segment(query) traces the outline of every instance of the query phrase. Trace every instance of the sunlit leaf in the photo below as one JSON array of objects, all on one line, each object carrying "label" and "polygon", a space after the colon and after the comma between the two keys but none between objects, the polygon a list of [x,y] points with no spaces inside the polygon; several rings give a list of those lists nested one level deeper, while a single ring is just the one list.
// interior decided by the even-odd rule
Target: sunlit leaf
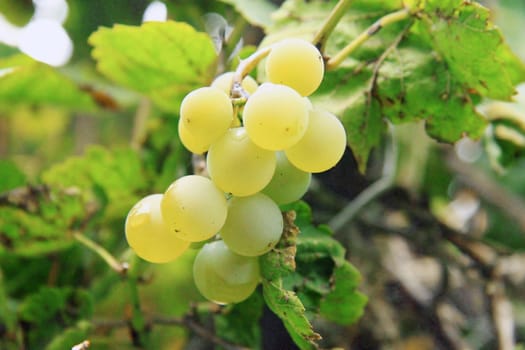
[{"label": "sunlit leaf", "polygon": [[99,71],[120,85],[132,89],[148,96],[161,107],[168,111],[178,113],[182,98],[191,90],[208,84],[214,76],[217,57],[212,41],[205,33],[199,32],[189,25],[181,22],[168,21],[166,22],[148,22],[139,26],[117,25],[111,28],[101,28],[90,36],[89,43],[94,47],[92,53],[97,62],[97,67]]}]

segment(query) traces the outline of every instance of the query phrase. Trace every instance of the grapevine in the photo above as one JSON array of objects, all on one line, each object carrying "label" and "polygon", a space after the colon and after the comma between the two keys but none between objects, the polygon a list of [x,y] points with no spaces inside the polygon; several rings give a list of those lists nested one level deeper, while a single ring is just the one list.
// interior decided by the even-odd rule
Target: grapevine
[{"label": "grapevine", "polygon": [[[334,167],[341,158],[346,147],[346,134],[343,126],[337,117],[312,105],[308,98],[320,85],[325,70],[322,55],[314,45],[302,39],[288,38],[256,52],[242,63],[236,72],[223,73],[214,80],[209,87],[201,87],[188,93],[181,104],[178,126],[181,141],[189,151],[199,154],[206,153],[208,178],[200,175],[188,175],[175,180],[164,194],[151,195],[141,200],[129,213],[126,225],[126,237],[131,248],[142,258],[153,263],[171,262],[190,247],[190,242],[205,242],[198,254],[193,269],[195,284],[204,297],[219,303],[241,302],[250,296],[260,279],[257,258],[275,247],[283,233],[284,223],[279,206],[299,200],[308,189],[312,173],[322,172]],[[268,81],[259,85],[248,73],[262,58],[267,58],[264,67]]]},{"label": "grapevine", "polygon": [[117,348],[156,349],[172,348],[271,349],[346,349],[385,348],[514,350],[524,348],[525,232],[525,80],[524,43],[515,27],[525,20],[525,7],[518,1],[430,0],[228,0],[191,2],[156,0],[137,0],[132,7],[127,2],[38,0],[0,2],[0,251],[0,350]]}]

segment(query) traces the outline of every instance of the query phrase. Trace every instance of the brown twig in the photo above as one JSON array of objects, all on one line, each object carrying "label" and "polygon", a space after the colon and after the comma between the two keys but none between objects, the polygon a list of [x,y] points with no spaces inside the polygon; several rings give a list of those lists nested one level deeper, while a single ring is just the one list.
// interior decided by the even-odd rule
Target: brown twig
[{"label": "brown twig", "polygon": [[454,172],[462,183],[473,190],[483,199],[489,203],[501,209],[502,213],[517,223],[524,234],[525,232],[525,201],[495,181],[487,175],[472,165],[461,161],[451,152],[446,156],[446,164],[450,170]]}]

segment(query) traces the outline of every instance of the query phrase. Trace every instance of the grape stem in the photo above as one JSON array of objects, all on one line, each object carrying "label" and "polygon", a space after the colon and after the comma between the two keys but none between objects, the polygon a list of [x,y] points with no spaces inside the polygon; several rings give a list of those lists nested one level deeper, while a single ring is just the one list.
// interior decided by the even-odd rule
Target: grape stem
[{"label": "grape stem", "polygon": [[324,24],[316,34],[312,42],[320,51],[322,53],[324,53],[326,42],[328,38],[335,28],[353,1],[349,0],[340,0],[332,10]]},{"label": "grape stem", "polygon": [[408,18],[414,14],[407,8],[403,8],[403,9],[390,13],[380,18],[364,31],[360,34],[339,52],[327,61],[326,66],[326,70],[332,70],[338,67],[344,60],[347,57],[359,47],[384,27]]},{"label": "grape stem", "polygon": [[248,75],[259,63],[259,62],[269,54],[271,50],[271,46],[259,50],[240,62],[236,70],[232,79],[232,83],[231,96],[235,105],[243,101],[235,101],[240,99],[245,101],[249,95],[242,87],[242,81],[246,75]]},{"label": "grape stem", "polygon": [[98,255],[115,271],[121,275],[126,275],[129,267],[127,263],[123,263],[119,262],[116,258],[103,247],[94,241],[82,234],[78,232],[73,232],[73,238]]}]

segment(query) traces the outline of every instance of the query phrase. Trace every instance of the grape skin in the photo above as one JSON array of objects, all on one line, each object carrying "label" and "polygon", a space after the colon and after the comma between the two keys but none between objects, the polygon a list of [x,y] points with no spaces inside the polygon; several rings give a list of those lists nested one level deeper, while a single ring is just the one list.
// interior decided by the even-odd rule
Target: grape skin
[{"label": "grape skin", "polygon": [[223,192],[219,190],[211,180],[205,177],[197,175],[188,175],[178,179],[170,185],[164,194],[161,204],[161,209],[163,217],[169,228],[177,237],[192,242],[200,241],[208,239],[214,236],[221,228],[225,221],[227,213],[227,202]]},{"label": "grape skin", "polygon": [[316,173],[325,171],[335,166],[342,157],[346,147],[346,133],[344,127],[338,118],[334,115],[326,111],[315,109],[310,112],[310,120],[308,128],[303,137],[298,143],[285,151],[286,156],[291,163],[299,169],[308,172]]},{"label": "grape skin", "polygon": [[223,135],[233,122],[233,109],[232,104],[228,95],[218,88],[214,87],[201,87],[191,92],[185,96],[181,104],[180,113],[180,117],[184,125],[185,129],[197,139],[199,144],[210,144]]},{"label": "grape skin", "polygon": [[194,136],[185,128],[184,124],[181,119],[179,119],[178,126],[178,131],[179,139],[186,149],[193,153],[198,154],[203,154],[208,150],[210,145],[207,143],[202,143],[200,138]]},{"label": "grape skin", "polygon": [[311,173],[300,170],[290,163],[284,152],[276,152],[277,158],[277,162],[275,172],[270,182],[261,192],[268,196],[279,205],[288,204],[300,199],[308,190],[312,177]]},{"label": "grape skin", "polygon": [[240,256],[230,251],[223,241],[218,240],[204,245],[195,258],[193,266],[193,275],[195,284],[200,293],[207,299],[220,304],[235,303],[241,302],[250,296],[258,285],[260,278],[258,258]]},{"label": "grape skin", "polygon": [[243,127],[229,129],[221,138],[211,145],[207,157],[207,168],[211,178],[216,185],[224,192],[233,194],[235,196],[246,196],[254,194],[263,189],[270,181],[275,170],[276,160],[274,152],[262,149],[254,144]]},{"label": "grape skin", "polygon": [[127,215],[125,225],[125,233],[127,242],[135,253],[143,259],[152,263],[167,263],[179,257],[182,253],[186,251],[190,243],[176,237],[169,229],[163,219],[161,214],[160,205],[162,198],[162,194],[152,194],[142,199],[134,205]]},{"label": "grape skin", "polygon": [[287,85],[294,89],[303,96],[307,96],[313,93],[319,86],[323,78],[324,72],[324,64],[322,56],[318,49],[312,44],[306,40],[295,38],[287,38],[272,45],[271,50],[266,60],[265,68],[267,77],[270,82]]},{"label": "grape skin", "polygon": [[299,141],[304,134],[308,125],[308,104],[297,92],[288,86],[270,83],[263,83],[248,100],[244,106],[243,117],[243,123],[249,136],[255,144],[264,149],[277,151],[289,148]]},{"label": "grape skin", "polygon": [[283,229],[283,218],[278,206],[267,196],[261,193],[254,194],[256,195],[245,197],[234,197],[230,199],[228,207],[228,215],[225,223],[220,233],[222,238],[227,246],[234,252],[240,255],[247,256],[259,256],[268,252],[277,244],[281,236]]}]

